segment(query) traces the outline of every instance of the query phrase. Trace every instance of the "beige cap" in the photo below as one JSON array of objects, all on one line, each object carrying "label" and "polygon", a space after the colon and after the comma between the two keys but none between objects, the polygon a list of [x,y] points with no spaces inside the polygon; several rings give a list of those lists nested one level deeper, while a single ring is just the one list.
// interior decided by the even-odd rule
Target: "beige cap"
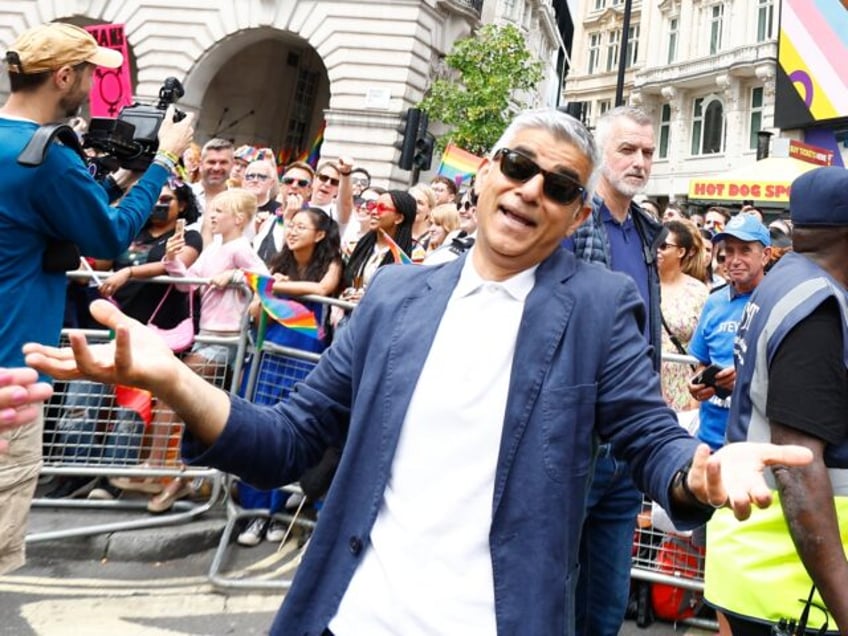
[{"label": "beige cap", "polygon": [[21,34],[6,53],[6,61],[10,71],[22,74],[31,74],[55,70],[67,65],[74,65],[84,62],[109,68],[118,68],[123,62],[123,56],[119,51],[99,46],[93,36],[84,29],[70,24],[54,22],[34,27]]}]

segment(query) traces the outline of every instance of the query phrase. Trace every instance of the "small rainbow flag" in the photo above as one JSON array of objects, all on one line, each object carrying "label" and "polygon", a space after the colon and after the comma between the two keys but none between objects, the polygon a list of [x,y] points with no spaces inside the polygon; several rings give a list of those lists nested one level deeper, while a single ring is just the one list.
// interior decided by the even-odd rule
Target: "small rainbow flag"
[{"label": "small rainbow flag", "polygon": [[394,259],[395,263],[406,264],[414,264],[412,260],[388,234],[383,229],[379,229],[385,241],[388,243],[389,249]]},{"label": "small rainbow flag", "polygon": [[275,296],[272,291],[274,278],[247,271],[243,271],[245,279],[252,290],[258,294],[260,301],[265,312],[282,325],[319,340],[319,331],[315,315],[301,304],[292,300]]},{"label": "small rainbow flag", "polygon": [[440,165],[438,169],[438,174],[449,178],[459,183],[468,178],[474,175],[483,159],[452,144],[448,144],[443,152]]}]

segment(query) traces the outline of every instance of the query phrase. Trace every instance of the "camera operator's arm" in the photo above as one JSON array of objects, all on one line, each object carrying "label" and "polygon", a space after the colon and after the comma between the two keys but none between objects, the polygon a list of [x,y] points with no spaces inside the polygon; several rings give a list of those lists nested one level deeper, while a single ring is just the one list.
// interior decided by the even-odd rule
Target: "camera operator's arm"
[{"label": "camera operator's arm", "polygon": [[[39,211],[38,229],[47,235],[75,243],[82,253],[98,258],[114,258],[127,247],[146,221],[174,164],[165,151],[157,154],[154,161],[117,207],[110,207],[106,191],[94,181],[81,159],[69,148],[53,143],[45,160],[37,169],[42,172],[41,186],[26,195],[33,197],[33,207]],[[178,148],[180,144],[188,144],[193,132],[191,115],[174,124],[168,115],[162,125],[164,148]]]}]

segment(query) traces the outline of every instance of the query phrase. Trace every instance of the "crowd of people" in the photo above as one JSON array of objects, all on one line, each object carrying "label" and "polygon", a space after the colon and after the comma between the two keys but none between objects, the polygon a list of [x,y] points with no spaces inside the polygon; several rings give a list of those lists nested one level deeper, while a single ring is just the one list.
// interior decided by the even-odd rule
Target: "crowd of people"
[{"label": "crowd of people", "polygon": [[[830,371],[813,376],[840,393],[810,412],[827,414],[826,424],[810,425],[785,398],[791,356],[773,369],[746,354],[767,347],[769,359],[808,314],[826,323],[832,338],[845,338],[844,256],[848,215],[844,174],[830,173],[793,191],[792,216],[764,225],[763,213],[749,204],[693,210],[636,199],[650,177],[655,147],[653,121],[636,107],[618,107],[604,114],[593,135],[574,119],[553,109],[520,114],[507,129],[466,187],[442,176],[406,189],[383,189],[350,157],[277,166],[271,150],[214,138],[198,148],[189,144],[192,123],[164,122],[154,163],[120,203],[123,218],[112,213],[72,150],[50,148],[49,161],[80,172],[75,195],[92,210],[89,228],[65,227],[95,275],[90,291],[106,299],[91,303],[91,320],[115,332],[113,344],[92,346],[73,333],[70,348],[54,348],[59,325],[46,325],[24,349],[28,365],[69,383],[137,386],[151,392],[161,407],[153,431],[185,426],[182,448],[185,462],[216,467],[244,478],[239,495],[248,505],[276,511],[285,504],[276,488],[297,480],[331,453],[336,477],[311,544],[271,633],[494,633],[499,632],[617,634],[626,611],[633,531],[644,493],[660,504],[683,531],[703,527],[718,507],[730,508],[720,521],[736,524],[779,492],[793,537],[815,543],[808,510],[792,498],[827,480],[820,438],[842,451],[846,428],[835,414],[846,404],[843,347],[830,347]],[[217,368],[234,366],[235,348],[199,340],[179,355],[144,324],[170,329],[197,314],[199,336],[238,337],[248,314],[256,324],[265,308],[245,288],[245,272],[271,276],[275,295],[341,297],[356,308],[332,313],[314,304],[320,336],[311,340],[273,323],[268,339],[323,354],[314,372],[264,404],[222,391],[208,382]],[[2,115],[46,123],[27,104],[27,72],[42,72],[35,89],[54,116],[75,110],[94,64],[116,65],[83,31],[52,26],[36,35],[70,45],[39,65],[28,39],[16,44],[17,76]],[[57,483],[52,496],[121,496],[121,489],[150,491],[149,511],[162,512],[193,491],[185,480],[111,480],[71,477]],[[78,450],[90,445],[106,395],[81,388],[67,393],[56,430]],[[41,436],[40,426],[14,428],[31,414],[20,406],[47,396],[31,375],[16,370],[0,374],[3,427]],[[708,580],[707,597],[722,612],[724,631],[745,635],[776,620],[772,612],[760,616]],[[805,543],[799,549],[839,627],[848,624],[837,573]],[[282,532],[263,516],[250,522],[237,539],[248,547]],[[789,319],[771,279],[818,288],[795,299]],[[124,448],[142,437],[137,420],[106,432]],[[143,280],[162,274],[209,281],[150,286]],[[698,410],[694,440],[674,415]],[[38,462],[30,456],[18,480],[33,488]],[[152,467],[168,460],[165,449],[151,447],[143,461]],[[823,357],[826,345],[809,333],[792,354],[808,345]],[[662,363],[662,353],[692,355],[696,364]],[[91,227],[113,230],[107,246],[92,237]],[[767,390],[739,400],[739,382]],[[763,467],[776,464],[777,485],[764,483]],[[23,363],[18,351],[2,360],[7,368]],[[0,567],[19,565],[20,552],[12,552]],[[834,535],[830,516],[826,545],[841,547]],[[8,344],[20,348],[25,334],[17,332]],[[1,131],[20,147],[24,136]],[[387,267],[408,260],[424,267]],[[826,467],[842,469],[839,453]],[[34,202],[32,216],[47,214]],[[107,188],[124,185],[119,174]]]}]

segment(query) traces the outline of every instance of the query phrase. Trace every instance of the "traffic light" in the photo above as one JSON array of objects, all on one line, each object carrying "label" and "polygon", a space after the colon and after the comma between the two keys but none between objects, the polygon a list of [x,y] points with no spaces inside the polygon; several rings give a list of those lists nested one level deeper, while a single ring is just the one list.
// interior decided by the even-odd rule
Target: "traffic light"
[{"label": "traffic light", "polygon": [[413,163],[416,153],[416,147],[418,139],[422,110],[415,108],[409,108],[403,116],[401,117],[403,124],[398,130],[403,136],[400,142],[396,143],[394,146],[400,149],[400,156],[398,161],[398,165],[401,169],[409,171],[413,169]]},{"label": "traffic light", "polygon": [[413,161],[415,167],[422,171],[426,171],[431,168],[433,151],[434,152],[435,138],[430,132],[426,132],[419,137],[416,143],[416,149]]}]

